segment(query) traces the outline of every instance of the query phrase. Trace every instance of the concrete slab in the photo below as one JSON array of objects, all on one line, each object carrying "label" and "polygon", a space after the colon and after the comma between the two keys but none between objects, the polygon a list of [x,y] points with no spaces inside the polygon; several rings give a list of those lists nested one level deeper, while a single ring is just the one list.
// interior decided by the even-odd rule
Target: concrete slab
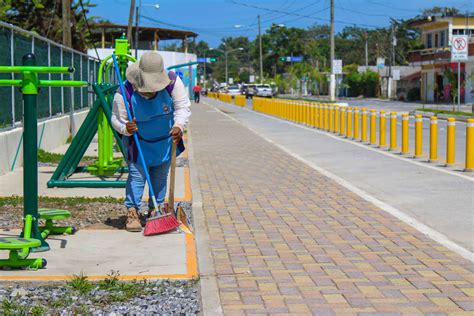
[{"label": "concrete slab", "polygon": [[[192,236],[181,233],[171,233],[149,237],[145,237],[140,233],[131,233],[121,230],[80,230],[75,235],[51,236],[47,240],[51,247],[51,251],[29,254],[33,258],[45,258],[48,263],[46,268],[35,271],[19,270],[0,270],[0,280],[55,280],[68,279],[73,275],[83,273],[93,279],[102,279],[113,270],[118,271],[123,279],[147,278],[151,279],[166,278],[191,278],[197,275],[195,267],[194,240]],[[19,231],[1,231],[0,236],[17,236]],[[5,258],[9,255],[5,250],[0,253],[0,258]]]},{"label": "concrete slab", "polygon": [[[56,167],[40,167],[38,177],[39,186],[38,187],[38,193],[40,196],[63,197],[97,197],[110,196],[118,198],[124,197],[124,188],[48,188],[47,183],[50,179]],[[0,196],[23,195],[23,168],[18,168],[13,171],[0,176]],[[176,180],[175,195],[177,200],[189,200],[190,189],[189,184],[189,171],[184,167],[180,167],[176,169]],[[73,175],[70,179],[81,180],[99,180],[100,178],[92,176],[88,173],[78,173]],[[119,180],[126,180],[127,174],[123,174],[122,176],[113,178]],[[148,198],[147,192],[143,198]]]}]

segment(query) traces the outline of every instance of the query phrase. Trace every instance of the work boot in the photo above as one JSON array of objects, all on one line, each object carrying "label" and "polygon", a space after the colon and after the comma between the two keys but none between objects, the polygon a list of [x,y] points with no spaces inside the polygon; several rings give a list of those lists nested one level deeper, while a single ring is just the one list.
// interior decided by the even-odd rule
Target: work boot
[{"label": "work boot", "polygon": [[138,214],[135,208],[131,207],[133,208],[129,208],[127,213],[126,230],[130,232],[141,232],[142,228],[139,218]]}]

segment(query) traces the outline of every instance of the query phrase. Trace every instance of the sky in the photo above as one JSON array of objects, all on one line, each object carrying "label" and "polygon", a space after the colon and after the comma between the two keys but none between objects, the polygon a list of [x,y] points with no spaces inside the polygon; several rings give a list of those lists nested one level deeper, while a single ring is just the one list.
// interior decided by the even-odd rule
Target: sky
[{"label": "sky", "polygon": [[[252,1],[240,0],[135,0],[137,5],[141,2],[141,14],[140,25],[193,31],[199,34],[197,41],[203,40],[209,43],[211,47],[217,47],[223,38],[229,36],[247,36],[252,40],[257,36],[258,32],[257,16],[261,14],[262,32],[273,23],[283,24],[287,27],[300,27],[304,28],[316,24],[329,24],[329,0],[256,0]],[[341,30],[346,26],[356,25],[369,28],[382,27],[389,25],[390,17],[405,19],[418,15],[423,9],[435,6],[453,6],[464,12],[468,10],[474,13],[474,0],[335,0],[335,24],[336,32]],[[91,0],[97,6],[91,10],[91,15],[104,18],[118,24],[127,24],[130,4],[130,0]],[[172,44],[171,40],[160,44]],[[159,4],[160,9],[154,8],[155,4]]]}]

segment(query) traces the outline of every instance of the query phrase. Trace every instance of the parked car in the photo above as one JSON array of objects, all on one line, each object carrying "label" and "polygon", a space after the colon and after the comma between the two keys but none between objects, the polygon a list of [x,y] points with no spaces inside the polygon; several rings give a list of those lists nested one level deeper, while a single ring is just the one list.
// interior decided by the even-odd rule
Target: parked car
[{"label": "parked car", "polygon": [[261,97],[272,97],[273,95],[273,91],[270,85],[266,84],[260,84],[255,86],[255,95]]},{"label": "parked car", "polygon": [[239,95],[240,95],[240,90],[238,86],[229,86],[226,91],[226,93],[232,96]]}]

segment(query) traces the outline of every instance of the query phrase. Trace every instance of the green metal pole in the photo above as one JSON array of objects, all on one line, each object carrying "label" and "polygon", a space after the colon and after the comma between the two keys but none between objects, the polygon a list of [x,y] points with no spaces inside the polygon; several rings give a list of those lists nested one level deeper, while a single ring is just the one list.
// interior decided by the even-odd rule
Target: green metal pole
[{"label": "green metal pole", "polygon": [[[23,83],[22,87],[23,99],[24,123],[24,139],[23,144],[24,166],[23,174],[24,192],[24,214],[25,218],[30,214],[33,220],[31,227],[31,238],[37,239],[41,241],[41,246],[31,250],[35,252],[49,250],[49,246],[42,237],[38,227],[38,177],[37,154],[37,110],[38,76],[36,72],[23,73]],[[36,66],[35,56],[32,54],[28,54],[23,57],[23,65],[28,66]]]}]

